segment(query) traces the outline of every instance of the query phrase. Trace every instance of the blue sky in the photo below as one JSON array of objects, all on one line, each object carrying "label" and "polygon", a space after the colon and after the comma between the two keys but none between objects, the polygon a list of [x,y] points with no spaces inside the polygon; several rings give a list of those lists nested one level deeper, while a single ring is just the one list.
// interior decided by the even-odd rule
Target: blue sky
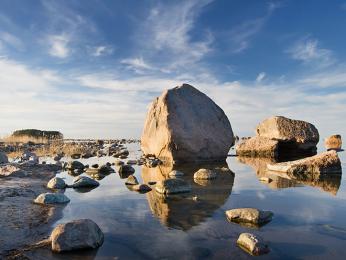
[{"label": "blue sky", "polygon": [[257,123],[270,115],[282,115],[314,123],[323,135],[346,132],[345,114],[346,110],[346,1],[309,0],[257,1],[210,0],[158,1],[102,1],[98,0],[76,1],[0,0],[0,86],[1,96],[0,109],[1,135],[6,135],[16,129],[29,128],[60,130],[68,137],[114,138],[119,137],[139,137],[149,102],[164,90],[185,83],[190,83],[208,95],[223,108],[229,118],[235,133],[239,135],[251,135]]}]

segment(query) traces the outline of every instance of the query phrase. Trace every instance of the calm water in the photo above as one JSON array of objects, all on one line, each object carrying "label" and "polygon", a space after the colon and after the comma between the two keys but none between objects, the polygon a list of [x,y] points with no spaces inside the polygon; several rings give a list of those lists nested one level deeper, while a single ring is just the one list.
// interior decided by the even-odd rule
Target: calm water
[{"label": "calm water", "polygon": [[[267,161],[255,160],[244,160],[234,157],[228,157],[227,162],[230,172],[223,164],[222,173],[216,181],[207,183],[193,183],[193,169],[186,169],[187,174],[184,178],[192,184],[192,192],[184,197],[162,198],[153,191],[143,194],[129,191],[117,172],[111,174],[100,180],[101,185],[92,191],[81,193],[69,188],[65,193],[72,201],[63,209],[63,218],[56,224],[79,218],[90,218],[98,224],[105,234],[105,241],[102,247],[97,250],[59,255],[44,251],[35,252],[37,259],[48,257],[60,259],[153,259],[244,259],[252,258],[235,245],[240,232],[252,232],[264,238],[269,243],[271,250],[270,254],[259,257],[265,259],[345,259],[346,245],[346,182],[344,176],[330,177],[326,179],[302,182],[284,179],[277,176],[270,176],[274,180],[268,184],[259,181],[259,177],[265,175],[263,168]],[[274,211],[274,221],[258,229],[250,228],[227,222],[224,211],[239,207],[252,207]],[[135,166],[136,171],[135,175],[139,181],[149,181],[162,179],[164,173],[171,169],[148,168],[141,166]],[[112,162],[115,158],[106,158],[98,159],[92,158],[81,162],[92,164],[95,160]],[[138,147],[130,145],[131,158],[139,157]],[[344,172],[346,167],[345,152],[340,152],[340,156]],[[73,177],[64,172],[59,175],[66,178],[67,182],[71,182]]]}]

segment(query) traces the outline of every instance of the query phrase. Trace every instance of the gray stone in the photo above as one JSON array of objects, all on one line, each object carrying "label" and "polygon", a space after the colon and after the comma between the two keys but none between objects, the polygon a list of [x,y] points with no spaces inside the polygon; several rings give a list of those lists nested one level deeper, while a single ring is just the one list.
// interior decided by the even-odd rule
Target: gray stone
[{"label": "gray stone", "polygon": [[48,182],[47,187],[51,189],[62,189],[66,188],[66,186],[65,182],[62,178],[56,177],[53,178]]},{"label": "gray stone", "polygon": [[185,181],[181,179],[165,179],[167,180],[159,181],[158,181],[155,187],[156,191],[162,194],[172,194],[190,192],[191,190],[191,186]]},{"label": "gray stone", "polygon": [[270,250],[267,244],[262,241],[262,239],[250,233],[241,233],[237,241],[237,243],[242,249],[250,254],[255,256],[264,254],[269,253]]},{"label": "gray stone", "polygon": [[8,163],[8,158],[6,154],[0,151],[0,164],[7,163]]},{"label": "gray stone", "polygon": [[141,139],[141,149],[145,155],[153,155],[163,161],[171,162],[175,163],[192,162],[225,161],[230,148],[234,143],[234,138],[231,125],[223,110],[207,96],[195,88],[187,84],[182,85],[166,91],[159,97],[154,100],[151,105],[147,114],[143,132]]},{"label": "gray stone", "polygon": [[91,220],[87,219],[79,219],[81,220],[76,220],[63,224],[58,225],[53,231],[50,236],[52,251],[57,252],[69,251],[83,249],[92,248],[96,248],[100,247],[103,243],[104,239],[104,235],[98,225]]},{"label": "gray stone", "polygon": [[272,219],[273,213],[270,211],[264,211],[253,208],[237,208],[239,209],[234,209],[226,211],[226,215],[229,220],[233,222],[240,223],[248,223],[256,225],[261,225],[271,221]]},{"label": "gray stone", "polygon": [[88,188],[95,187],[99,186],[99,182],[96,181],[91,178],[84,176],[78,176],[73,180],[73,184],[70,186],[73,188]]},{"label": "gray stone", "polygon": [[84,170],[85,166],[83,165],[84,164],[78,161],[69,161],[67,164],[66,168],[70,170],[80,170],[80,171]]},{"label": "gray stone", "polygon": [[34,203],[39,204],[65,204],[71,201],[70,200],[66,195],[65,195],[61,193],[42,193],[44,194],[40,194],[34,201]]}]

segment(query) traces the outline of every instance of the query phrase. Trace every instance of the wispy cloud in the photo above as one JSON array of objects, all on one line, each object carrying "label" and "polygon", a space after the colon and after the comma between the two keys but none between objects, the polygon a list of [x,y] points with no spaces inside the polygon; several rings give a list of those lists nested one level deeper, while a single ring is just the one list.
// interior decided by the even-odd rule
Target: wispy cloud
[{"label": "wispy cloud", "polygon": [[112,54],[114,50],[113,47],[109,46],[100,45],[102,46],[97,46],[93,48],[92,49],[91,55],[96,57]]},{"label": "wispy cloud", "polygon": [[306,64],[311,64],[315,65],[319,67],[326,67],[331,65],[335,63],[335,59],[332,51],[321,47],[319,41],[310,37],[306,37],[296,42],[291,48],[290,47],[287,51],[293,59],[301,61]]},{"label": "wispy cloud", "polygon": [[256,79],[257,84],[258,83],[262,82],[262,80],[266,77],[266,73],[264,72],[260,72],[262,73],[259,73]]},{"label": "wispy cloud", "polygon": [[16,49],[21,50],[24,48],[24,44],[23,43],[19,38],[14,35],[4,31],[0,31],[0,42],[2,42],[6,44],[7,46],[12,47]]},{"label": "wispy cloud", "polygon": [[142,74],[144,71],[149,70],[153,70],[154,68],[150,65],[144,61],[143,57],[140,57],[136,58],[130,58],[121,60],[121,63],[127,66],[127,68],[134,70],[137,73]]},{"label": "wispy cloud", "polygon": [[69,44],[70,40],[69,36],[65,34],[60,34],[62,35],[49,35],[48,37],[48,41],[50,45],[49,48],[48,53],[52,56],[59,58],[66,58],[68,57],[70,53]]}]

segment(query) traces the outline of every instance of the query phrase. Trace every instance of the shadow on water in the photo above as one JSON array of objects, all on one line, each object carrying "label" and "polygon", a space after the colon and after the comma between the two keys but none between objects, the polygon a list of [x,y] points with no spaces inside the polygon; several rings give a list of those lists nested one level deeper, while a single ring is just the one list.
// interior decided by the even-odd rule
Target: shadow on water
[{"label": "shadow on water", "polygon": [[[146,195],[149,206],[152,212],[165,226],[186,231],[199,224],[212,215],[214,211],[223,205],[231,194],[234,181],[234,173],[229,169],[227,164],[202,165],[159,166],[152,169],[142,165],[142,180],[147,183],[151,181],[161,181],[169,178],[169,174],[173,169],[184,173],[184,176],[180,177],[191,185],[191,192],[177,195],[166,196],[158,193],[154,190]],[[201,168],[211,169],[217,172],[217,179],[207,181],[201,180],[194,180],[193,174]]]},{"label": "shadow on water", "polygon": [[281,172],[269,171],[267,169],[267,164],[276,163],[275,159],[270,158],[246,157],[237,157],[237,160],[242,163],[250,166],[254,169],[259,180],[260,180],[264,177],[268,178],[268,182],[262,182],[272,189],[280,189],[294,187],[308,186],[320,188],[321,190],[329,193],[333,195],[336,195],[340,187],[342,177],[341,172],[338,174],[309,174],[289,175]]}]

